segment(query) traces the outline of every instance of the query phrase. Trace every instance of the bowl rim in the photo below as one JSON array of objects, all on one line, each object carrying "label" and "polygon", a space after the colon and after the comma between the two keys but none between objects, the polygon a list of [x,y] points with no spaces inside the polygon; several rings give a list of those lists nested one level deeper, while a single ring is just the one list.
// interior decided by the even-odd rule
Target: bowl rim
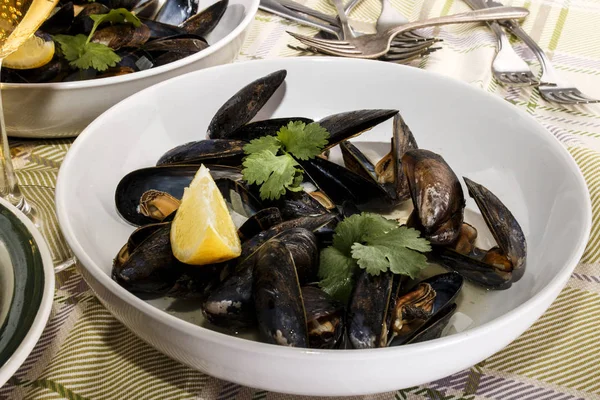
[{"label": "bowl rim", "polygon": [[119,107],[121,102],[110,108],[92,122],[76,139],[69,150],[63,162],[58,176],[56,190],[56,203],[58,219],[65,238],[81,263],[82,268],[110,293],[148,317],[202,340],[227,347],[257,354],[267,352],[273,356],[313,359],[316,355],[323,359],[330,359],[338,361],[391,357],[453,346],[474,336],[481,337],[520,318],[521,314],[534,313],[537,308],[548,299],[556,297],[581,259],[590,237],[592,222],[592,206],[587,185],[579,167],[573,158],[556,137],[549,132],[531,116],[500,98],[468,83],[434,72],[403,65],[392,65],[381,62],[375,63],[371,60],[327,57],[309,57],[305,58],[280,58],[248,61],[212,67],[178,76],[151,86],[122,101],[131,102],[134,96],[143,97],[146,91],[158,90],[165,85],[171,85],[173,81],[190,79],[215,68],[225,71],[234,68],[243,68],[248,63],[274,64],[273,68],[286,68],[280,63],[317,64],[322,62],[343,64],[337,70],[345,70],[352,64],[362,65],[361,70],[368,70],[372,74],[374,68],[394,68],[426,78],[432,76],[458,86],[475,96],[485,96],[500,107],[508,108],[539,128],[534,133],[556,150],[557,156],[563,158],[566,166],[576,173],[578,185],[584,195],[585,206],[583,212],[584,224],[582,228],[583,235],[568,260],[546,286],[534,296],[510,311],[486,323],[462,332],[430,341],[386,348],[341,350],[303,349],[274,345],[245,339],[217,332],[181,319],[155,307],[130,293],[115,282],[98,266],[84,250],[73,233],[68,213],[63,205],[67,202],[69,195],[65,178],[77,151],[92,135],[94,130]]},{"label": "bowl rim", "polygon": [[39,340],[46,326],[52,309],[55,289],[55,283],[54,266],[49,248],[45,240],[42,235],[29,218],[22,212],[3,198],[0,198],[0,207],[4,207],[18,219],[32,236],[41,256],[43,269],[43,284],[42,288],[43,294],[36,314],[27,332],[20,343],[4,364],[0,366],[0,387],[16,372],[25,361]]},{"label": "bowl rim", "polygon": [[248,3],[245,16],[239,24],[228,34],[216,43],[201,51],[179,60],[157,67],[124,75],[73,82],[24,83],[1,83],[2,90],[38,89],[67,90],[109,86],[127,82],[139,80],[152,77],[166,72],[180,68],[211,55],[227,45],[240,35],[250,24],[254,19],[258,10],[260,0],[240,0]]}]

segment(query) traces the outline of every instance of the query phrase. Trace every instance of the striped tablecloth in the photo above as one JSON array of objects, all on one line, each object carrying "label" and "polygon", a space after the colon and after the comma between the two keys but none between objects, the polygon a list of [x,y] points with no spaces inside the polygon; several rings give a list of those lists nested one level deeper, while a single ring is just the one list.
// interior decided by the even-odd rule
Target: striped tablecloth
[{"label": "striped tablecloth", "polygon": [[[493,80],[490,69],[495,39],[484,25],[457,25],[433,30],[434,35],[444,39],[443,49],[411,65],[460,79],[500,97],[531,114],[570,151],[585,175],[593,202],[594,221],[591,239],[584,256],[562,293],[544,316],[519,338],[501,352],[465,371],[425,385],[367,397],[376,399],[535,400],[600,399],[600,198],[600,105],[567,108],[544,102],[535,90],[504,89]],[[52,315],[39,343],[22,367],[0,391],[0,399],[263,399],[281,399],[294,397],[253,389],[210,377],[173,361],[142,342],[115,319],[97,300],[74,268],[58,274]],[[600,0],[515,0],[511,5],[525,5],[532,12],[523,26],[549,54],[562,75],[591,96],[600,97]],[[12,141],[12,152],[21,183],[54,186],[59,166],[72,141]],[[286,46],[294,41],[284,32],[289,29],[310,34],[309,30],[259,11],[238,60],[299,56]],[[465,11],[467,7],[461,0],[392,0],[395,6],[411,20]],[[351,17],[367,22],[374,22],[380,10],[379,0],[364,0]],[[326,0],[308,0],[305,4],[325,12],[335,13]],[[523,58],[533,61],[532,55],[521,45],[516,45]]]}]

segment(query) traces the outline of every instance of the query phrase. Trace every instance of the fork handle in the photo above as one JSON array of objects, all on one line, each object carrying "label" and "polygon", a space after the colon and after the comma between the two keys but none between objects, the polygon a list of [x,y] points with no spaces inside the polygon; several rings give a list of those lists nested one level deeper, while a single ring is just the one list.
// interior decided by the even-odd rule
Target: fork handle
[{"label": "fork handle", "polygon": [[263,10],[279,16],[296,22],[305,25],[333,34],[339,37],[340,33],[339,29],[336,27],[328,24],[324,22],[320,23],[293,11],[283,6],[274,0],[260,0],[259,8]]},{"label": "fork handle", "polygon": [[330,0],[336,8],[338,16],[344,37],[341,39],[346,39],[355,37],[355,36],[350,25],[346,14],[344,9],[344,5],[342,0]]},{"label": "fork handle", "polygon": [[387,30],[385,35],[389,35],[391,41],[394,37],[403,32],[409,31],[432,26],[476,22],[485,22],[489,21],[525,18],[530,12],[525,8],[519,7],[499,7],[492,8],[438,17],[431,18],[424,21],[410,23]]},{"label": "fork handle", "polygon": [[510,20],[502,21],[502,25],[506,27],[511,33],[521,40],[534,52],[540,63],[542,71],[542,75],[540,79],[541,82],[552,83],[559,83],[560,81],[559,75],[553,66],[550,60],[545,53],[533,39],[521,28],[519,24]]}]

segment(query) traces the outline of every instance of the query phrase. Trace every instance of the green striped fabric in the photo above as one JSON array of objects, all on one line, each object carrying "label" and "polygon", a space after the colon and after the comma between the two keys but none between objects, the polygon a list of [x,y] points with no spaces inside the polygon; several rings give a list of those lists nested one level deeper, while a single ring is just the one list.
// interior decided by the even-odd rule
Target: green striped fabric
[{"label": "green striped fabric", "polygon": [[[428,33],[443,38],[442,49],[423,59],[411,62],[412,66],[438,72],[462,80],[502,98],[530,114],[567,148],[581,168],[588,184],[593,205],[593,230],[584,256],[565,288],[549,310],[527,331],[504,350],[472,368],[429,384],[364,398],[381,399],[550,400],[600,399],[600,242],[600,105],[565,107],[545,102],[534,89],[504,89],[493,80],[490,67],[495,48],[495,39],[484,25],[469,24],[430,29]],[[210,377],[186,367],[164,356],[140,340],[119,323],[97,301],[78,273],[70,269],[59,274],[51,318],[40,341],[22,367],[0,390],[0,399],[219,399],[289,399],[294,397],[244,387]],[[590,96],[600,97],[600,0],[514,0],[511,5],[524,5],[532,11],[523,26],[549,55],[562,75]],[[72,141],[12,141],[12,152],[21,184],[54,187],[58,169]],[[314,31],[259,11],[239,57],[238,61],[304,55],[290,48],[287,44],[299,45],[284,32],[290,30],[308,34]],[[460,0],[392,0],[395,7],[411,20],[468,11],[468,7]],[[367,23],[375,22],[380,9],[379,0],[364,0],[353,12],[352,18]],[[52,207],[52,198],[42,189],[27,186],[25,191],[45,207]],[[59,235],[51,244],[54,255],[61,258],[71,253]],[[302,3],[333,15],[334,10],[327,0],[308,0]],[[539,69],[530,50],[515,41],[517,51],[533,65],[535,72]]]}]

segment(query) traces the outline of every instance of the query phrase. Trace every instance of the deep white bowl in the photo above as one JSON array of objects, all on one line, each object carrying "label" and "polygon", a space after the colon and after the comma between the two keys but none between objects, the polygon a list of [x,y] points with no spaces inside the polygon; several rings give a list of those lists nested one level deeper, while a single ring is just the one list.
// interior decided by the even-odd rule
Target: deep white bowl
[{"label": "deep white bowl", "polygon": [[54,269],[50,252],[42,236],[27,216],[0,197],[0,277],[2,294],[0,296],[0,388],[13,375],[26,359],[38,341],[47,323],[52,307],[55,286]]},{"label": "deep white bowl", "polygon": [[[575,162],[557,140],[529,116],[505,102],[469,85],[418,69],[372,61],[321,58],[256,61],[213,68],[179,77],[155,86],[125,100],[94,121],[75,142],[64,160],[56,190],[58,215],[66,239],[82,264],[81,272],[102,303],[131,330],[153,346],[173,358],[216,377],[257,388],[288,393],[318,395],[354,395],[387,391],[428,382],[467,368],[502,349],[523,332],[546,310],[565,284],[584,250],[591,226],[591,209],[587,188]],[[196,320],[200,312],[176,316],[160,309],[164,304],[144,302],[110,280],[111,261],[134,228],[119,218],[114,206],[114,190],[121,177],[134,169],[153,165],[164,151],[184,142],[201,139],[212,116],[225,100],[250,81],[279,69],[288,69],[287,80],[256,118],[275,116],[302,116],[317,119],[332,113],[364,108],[398,108],[415,135],[419,146],[442,154],[459,176],[468,176],[498,194],[520,222],[528,240],[528,264],[524,277],[509,290],[484,292],[473,309],[474,325],[467,331],[427,342],[392,348],[365,350],[306,350],[259,343],[211,331],[181,319]],[[391,120],[358,137],[357,140],[390,143]],[[479,214],[471,199],[467,205],[469,217]]]},{"label": "deep white bowl", "polygon": [[[232,62],[239,53],[258,8],[259,0],[230,0],[229,5],[220,22],[206,38],[210,45],[207,49],[173,63],[143,71],[121,76],[75,82],[42,83],[34,84],[2,84],[1,88],[8,136],[32,138],[76,137],[89,123],[113,105],[147,87],[170,78],[196,70]],[[208,0],[200,5],[204,9],[218,0]]]}]

